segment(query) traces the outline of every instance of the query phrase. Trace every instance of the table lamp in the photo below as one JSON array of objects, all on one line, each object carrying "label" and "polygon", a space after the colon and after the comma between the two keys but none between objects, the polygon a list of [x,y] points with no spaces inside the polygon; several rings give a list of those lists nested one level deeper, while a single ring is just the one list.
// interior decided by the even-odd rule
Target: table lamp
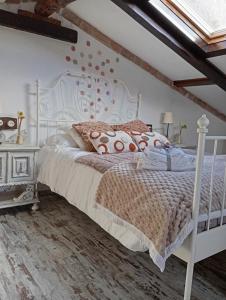
[{"label": "table lamp", "polygon": [[174,123],[173,116],[172,112],[166,112],[163,114],[163,118],[162,122],[163,124],[167,124],[167,131],[166,136],[168,139],[169,135],[169,125]]}]

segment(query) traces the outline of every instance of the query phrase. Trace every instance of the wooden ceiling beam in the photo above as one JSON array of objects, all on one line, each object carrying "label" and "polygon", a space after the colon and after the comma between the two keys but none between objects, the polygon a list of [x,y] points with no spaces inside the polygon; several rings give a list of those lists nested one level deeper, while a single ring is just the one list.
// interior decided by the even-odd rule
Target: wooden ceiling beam
[{"label": "wooden ceiling beam", "polygon": [[174,81],[174,85],[177,87],[184,87],[201,86],[214,85],[214,82],[210,80],[207,78],[196,78],[192,79],[180,80]]},{"label": "wooden ceiling beam", "polygon": [[64,41],[74,43],[78,42],[77,41],[77,31],[68,28],[53,24],[48,22],[33,18],[29,16],[21,15],[10,12],[4,10],[0,10],[0,25],[7,27],[32,33]]},{"label": "wooden ceiling beam", "polygon": [[172,89],[209,112],[217,117],[226,123],[226,115],[216,109],[203,100],[193,94],[184,88],[175,86],[173,81],[166,76],[158,70],[142,59],[133,53],[104,34],[96,28],[86,21],[81,18],[77,15],[67,9],[63,9],[63,17],[100,42],[104,45],[125,58],[153,76]]},{"label": "wooden ceiling beam", "polygon": [[214,65],[206,59],[206,53],[195,43],[190,39],[181,31],[169,20],[156,8],[147,0],[143,1],[133,0],[110,0],[118,6],[138,23],[151,33],[166,45],[177,54],[212,81],[224,90],[226,91],[226,75]]},{"label": "wooden ceiling beam", "polygon": [[35,14],[39,15],[43,17],[48,17],[54,13],[65,7],[69,4],[75,1],[76,0],[37,0],[37,4],[35,6],[35,10],[34,8]]},{"label": "wooden ceiling beam", "polygon": [[209,58],[219,56],[226,55],[226,41],[222,41],[214,44],[207,45],[202,48],[205,52],[207,58]]}]

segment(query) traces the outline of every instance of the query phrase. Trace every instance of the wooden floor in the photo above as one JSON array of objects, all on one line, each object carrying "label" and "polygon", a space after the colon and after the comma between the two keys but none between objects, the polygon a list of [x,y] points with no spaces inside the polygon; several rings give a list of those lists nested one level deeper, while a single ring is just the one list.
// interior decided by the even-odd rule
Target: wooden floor
[{"label": "wooden floor", "polygon": [[[29,207],[17,208],[1,211],[0,222],[0,300],[34,299],[85,300],[115,300],[123,300],[132,299],[136,300],[149,299],[162,300],[167,299],[171,300],[182,299],[185,274],[185,264],[173,256],[168,261],[165,272],[161,273],[149,258],[148,253],[134,253],[128,250],[77,209],[71,206],[64,200],[53,194],[42,196],[41,210],[32,214]],[[207,300],[226,299],[226,251],[196,265],[193,289],[193,299]]]}]

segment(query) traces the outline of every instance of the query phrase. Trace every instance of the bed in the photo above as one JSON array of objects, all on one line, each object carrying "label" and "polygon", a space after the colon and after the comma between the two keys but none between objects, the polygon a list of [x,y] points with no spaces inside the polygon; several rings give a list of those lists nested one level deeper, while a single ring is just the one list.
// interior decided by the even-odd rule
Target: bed
[{"label": "bed", "polygon": [[[125,84],[119,81],[112,83],[106,79],[88,76],[74,75],[66,73],[59,77],[51,88],[40,89],[40,82],[37,82],[37,125],[36,136],[38,145],[43,143],[49,135],[60,131],[65,126],[82,120],[93,119],[103,119],[112,124],[138,118],[141,101],[140,94],[132,98]],[[215,172],[218,167],[217,148],[219,139],[225,141],[226,137],[211,137],[207,136],[209,120],[203,115],[198,122],[198,130],[199,136],[196,165],[196,170],[194,174],[194,193],[192,190],[193,205],[191,209],[191,221],[183,235],[168,254],[173,253],[188,263],[184,299],[190,299],[194,264],[216,253],[226,249],[225,201],[226,179],[224,165],[222,175],[218,176],[222,190],[217,211],[212,212],[215,194],[214,185]],[[81,158],[89,157],[90,153],[73,148],[56,145],[54,146],[44,146],[40,153],[39,166],[40,170],[38,180],[47,185],[55,192],[63,196],[73,205],[85,213],[126,247],[134,251],[149,251],[155,263],[163,270],[165,261],[162,266],[158,259],[154,259],[154,253],[150,249],[149,240],[142,236],[142,232],[124,220],[118,215],[101,208],[101,205],[96,205],[96,195],[105,174],[81,162]],[[200,201],[203,184],[201,178],[204,160],[205,143],[207,139],[214,141],[214,152],[212,157],[208,158],[210,182],[208,192],[206,186],[206,201],[208,205],[204,215],[199,216]],[[216,226],[212,225],[212,218],[216,218]],[[97,101],[101,97],[103,105]],[[72,98],[72,103],[66,103]],[[200,221],[205,225],[200,227]],[[90,103],[94,98],[94,102],[91,106]],[[224,156],[220,165],[225,161]],[[114,103],[111,99],[118,99]],[[88,92],[85,87],[89,87]],[[90,92],[90,84],[92,87]]]}]

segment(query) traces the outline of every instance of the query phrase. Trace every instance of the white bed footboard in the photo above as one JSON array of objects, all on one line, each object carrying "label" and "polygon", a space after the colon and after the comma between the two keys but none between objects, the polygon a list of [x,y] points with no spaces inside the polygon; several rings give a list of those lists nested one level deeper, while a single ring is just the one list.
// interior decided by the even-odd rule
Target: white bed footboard
[{"label": "white bed footboard", "polygon": [[[194,223],[194,228],[192,233],[183,246],[176,254],[178,256],[187,262],[187,271],[185,288],[184,299],[189,300],[191,296],[192,281],[194,268],[195,263],[226,249],[226,224],[224,224],[224,220],[226,184],[226,167],[225,165],[223,193],[221,204],[220,220],[217,227],[211,228],[211,216],[213,195],[215,164],[216,160],[218,143],[220,141],[226,141],[226,136],[207,136],[209,121],[204,114],[198,121],[198,145],[196,166],[196,170],[194,191],[192,215],[192,219]],[[203,164],[204,162],[205,145],[207,140],[214,142],[214,149],[212,159],[209,196],[208,210],[207,225],[204,231],[198,234],[200,200],[202,179]]]}]

